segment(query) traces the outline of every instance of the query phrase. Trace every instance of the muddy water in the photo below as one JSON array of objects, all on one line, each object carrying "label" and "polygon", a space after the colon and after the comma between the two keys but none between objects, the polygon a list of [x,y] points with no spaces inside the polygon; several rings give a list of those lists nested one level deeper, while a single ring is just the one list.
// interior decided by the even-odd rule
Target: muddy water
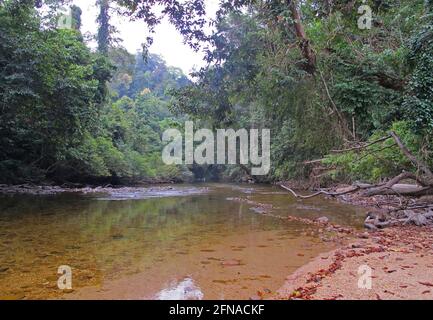
[{"label": "muddy water", "polygon": [[[172,190],[139,192],[129,189],[106,194],[66,194],[51,196],[0,196],[0,299],[232,299],[247,299],[259,292],[271,292],[279,288],[287,275],[320,253],[332,249],[332,244],[320,240],[314,227],[297,222],[289,222],[257,213],[264,208],[259,208],[253,203],[262,203],[267,211],[276,214],[314,218],[326,216],[332,221],[344,225],[361,226],[363,210],[318,198],[305,201],[298,201],[274,186],[241,186],[217,184],[191,186],[175,186]],[[72,268],[72,290],[60,291],[57,286],[58,266],[66,265]],[[240,198],[248,201],[234,201]]]}]

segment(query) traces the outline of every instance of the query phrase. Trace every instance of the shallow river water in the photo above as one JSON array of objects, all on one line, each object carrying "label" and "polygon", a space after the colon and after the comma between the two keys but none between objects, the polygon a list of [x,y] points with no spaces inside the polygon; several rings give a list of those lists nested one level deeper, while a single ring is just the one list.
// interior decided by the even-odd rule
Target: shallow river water
[{"label": "shallow river water", "polygon": [[[213,299],[247,299],[259,292],[272,292],[278,289],[289,274],[319,254],[332,249],[333,244],[321,241],[314,227],[297,222],[290,222],[259,213],[265,208],[268,213],[283,216],[288,215],[311,218],[326,216],[333,222],[357,227],[362,225],[363,215],[362,209],[319,198],[301,201],[295,199],[276,186],[257,185],[198,184],[173,186],[168,189],[147,191],[126,189],[109,193],[69,194],[42,196],[0,196],[0,299]],[[58,290],[58,267],[65,265],[72,268],[72,290]]]}]

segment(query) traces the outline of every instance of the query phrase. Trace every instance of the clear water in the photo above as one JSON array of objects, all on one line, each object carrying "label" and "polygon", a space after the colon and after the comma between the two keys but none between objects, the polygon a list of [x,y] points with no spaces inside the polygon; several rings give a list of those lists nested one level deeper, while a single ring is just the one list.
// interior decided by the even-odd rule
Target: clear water
[{"label": "clear water", "polygon": [[[290,222],[257,213],[252,203],[233,201],[235,197],[272,206],[271,212],[282,216],[293,215],[311,218],[326,216],[336,223],[354,226],[362,225],[362,210],[320,198],[299,202],[277,187],[248,185],[204,184],[189,186],[174,186],[172,190],[145,192],[127,189],[108,194],[66,194],[51,196],[0,196],[0,299],[181,299],[246,299],[260,291],[272,292],[282,285],[286,276],[318,254],[332,249],[332,244],[320,240],[314,227],[297,222]],[[73,290],[62,291],[57,287],[58,269],[62,264],[72,267]]]}]

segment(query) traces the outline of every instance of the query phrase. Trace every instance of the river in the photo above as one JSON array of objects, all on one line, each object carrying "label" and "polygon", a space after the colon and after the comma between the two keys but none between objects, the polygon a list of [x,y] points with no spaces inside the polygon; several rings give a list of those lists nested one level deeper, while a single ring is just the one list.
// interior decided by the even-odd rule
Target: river
[{"label": "river", "polygon": [[[273,292],[279,288],[289,274],[319,254],[333,249],[334,243],[320,240],[316,227],[299,222],[277,219],[271,215],[316,218],[326,216],[334,223],[361,228],[364,216],[362,209],[321,198],[299,201],[274,185],[194,184],[144,190],[121,189],[108,193],[68,193],[56,195],[31,195],[0,196],[0,299],[247,299],[259,292]],[[72,268],[72,290],[59,290],[57,285],[59,265]]]}]

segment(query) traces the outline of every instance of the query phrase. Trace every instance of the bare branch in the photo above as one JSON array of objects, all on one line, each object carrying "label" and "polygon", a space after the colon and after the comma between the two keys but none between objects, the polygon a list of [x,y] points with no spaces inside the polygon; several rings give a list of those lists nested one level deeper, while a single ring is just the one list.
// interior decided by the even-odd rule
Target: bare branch
[{"label": "bare branch", "polygon": [[392,137],[390,134],[389,136],[383,137],[369,143],[358,146],[357,146],[350,148],[339,150],[331,150],[332,153],[342,153],[364,149],[370,146],[387,140],[391,138]]},{"label": "bare branch", "polygon": [[360,186],[355,186],[351,189],[344,191],[345,192],[333,193],[322,190],[310,195],[305,196],[301,195],[299,195],[293,190],[281,184],[279,185],[284,189],[288,191],[294,196],[297,198],[306,199],[312,198],[323,194],[324,195],[331,196],[333,197],[347,194],[355,192],[361,189]]}]

